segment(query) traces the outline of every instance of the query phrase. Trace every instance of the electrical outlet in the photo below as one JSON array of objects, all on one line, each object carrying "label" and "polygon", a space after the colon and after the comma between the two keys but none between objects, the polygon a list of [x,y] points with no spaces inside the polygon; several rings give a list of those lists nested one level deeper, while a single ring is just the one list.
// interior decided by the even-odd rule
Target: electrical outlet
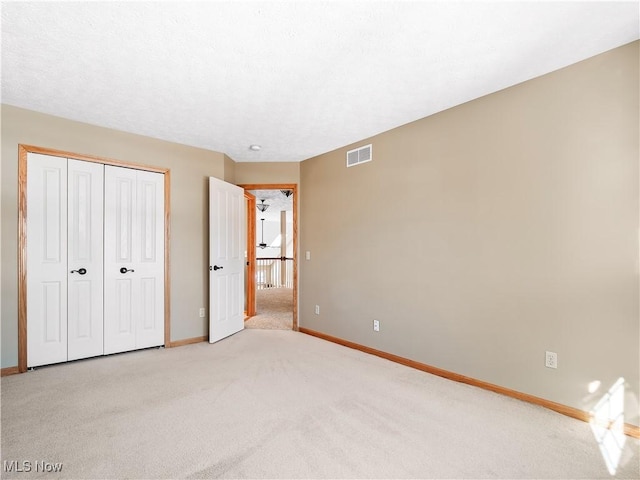
[{"label": "electrical outlet", "polygon": [[373,320],[373,330],[377,332],[381,331],[380,330],[380,324],[379,320]]},{"label": "electrical outlet", "polygon": [[315,305],[315,314],[318,315],[320,314],[320,309],[319,305]]},{"label": "electrical outlet", "polygon": [[205,316],[205,308],[203,307],[199,309],[199,316],[200,318],[204,318]]},{"label": "electrical outlet", "polygon": [[306,260],[310,260],[311,258],[311,253],[310,251],[306,251],[306,257],[305,255]]},{"label": "electrical outlet", "polygon": [[545,366],[549,368],[552,368],[557,369],[558,367],[558,362],[557,353],[549,351],[545,351]]}]

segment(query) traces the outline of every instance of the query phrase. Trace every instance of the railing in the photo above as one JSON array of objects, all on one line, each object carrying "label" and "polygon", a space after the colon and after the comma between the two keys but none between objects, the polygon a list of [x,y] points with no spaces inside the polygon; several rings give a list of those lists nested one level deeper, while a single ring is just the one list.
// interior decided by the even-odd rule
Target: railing
[{"label": "railing", "polygon": [[269,258],[256,258],[256,281],[258,289],[264,289],[284,287],[287,288],[293,288],[293,258],[281,257],[273,257]]}]

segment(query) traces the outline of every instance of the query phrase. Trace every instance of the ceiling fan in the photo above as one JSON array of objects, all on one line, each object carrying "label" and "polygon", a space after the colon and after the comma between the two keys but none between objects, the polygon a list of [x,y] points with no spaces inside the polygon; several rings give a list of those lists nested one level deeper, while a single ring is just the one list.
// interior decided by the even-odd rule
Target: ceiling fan
[{"label": "ceiling fan", "polygon": [[268,247],[271,248],[281,248],[279,247],[268,246],[264,241],[264,218],[261,218],[262,226],[261,241],[262,242],[257,245],[258,248],[264,249]]}]

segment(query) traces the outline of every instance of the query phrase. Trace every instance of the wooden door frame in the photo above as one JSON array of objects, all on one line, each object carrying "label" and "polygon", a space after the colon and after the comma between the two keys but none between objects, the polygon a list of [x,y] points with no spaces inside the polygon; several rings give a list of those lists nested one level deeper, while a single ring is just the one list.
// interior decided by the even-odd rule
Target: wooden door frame
[{"label": "wooden door frame", "polygon": [[164,217],[165,225],[164,234],[165,244],[164,259],[165,263],[164,276],[164,344],[166,348],[170,348],[170,265],[169,260],[170,244],[170,169],[120,161],[98,156],[82,154],[35,146],[19,144],[18,149],[18,268],[18,370],[21,374],[27,371],[27,255],[26,249],[27,243],[27,190],[27,158],[29,153],[35,153],[52,156],[67,158],[152,172],[164,174]]},{"label": "wooden door frame", "polygon": [[247,273],[246,304],[245,321],[256,314],[256,284],[255,279],[256,261],[255,240],[256,218],[256,197],[250,193],[245,188],[244,195],[247,202],[246,206],[247,210],[247,223],[246,228],[247,234],[246,238],[247,242],[246,246],[247,250]]},{"label": "wooden door frame", "polygon": [[[298,184],[282,184],[239,184],[245,191],[250,190],[292,190],[293,208],[293,318],[292,331],[299,331],[298,318]],[[250,277],[255,288],[256,279],[255,276],[255,247],[256,243],[255,232],[255,201],[252,209],[248,207],[247,217],[248,221],[247,230],[247,244],[248,252],[253,250],[253,275]],[[253,226],[250,225],[249,217],[253,216]],[[249,252],[247,257],[250,258]]]}]

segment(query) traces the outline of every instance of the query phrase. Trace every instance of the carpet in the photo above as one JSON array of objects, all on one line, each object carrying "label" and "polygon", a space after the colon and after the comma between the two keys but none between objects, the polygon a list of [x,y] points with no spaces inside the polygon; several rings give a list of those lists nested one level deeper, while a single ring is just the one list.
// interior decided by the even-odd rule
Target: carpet
[{"label": "carpet", "polygon": [[256,293],[256,306],[257,314],[245,322],[245,328],[254,329],[272,329],[291,330],[293,325],[293,289],[287,288],[273,288],[271,289],[258,289]]},{"label": "carpet", "polygon": [[[1,407],[3,478],[394,478],[611,479],[589,425],[546,409],[464,384],[457,383],[294,331],[248,329],[214,344],[202,343],[168,349],[151,349],[52,366],[2,378]],[[640,478],[638,440],[627,437],[615,478]],[[35,471],[36,462],[62,466],[60,472]],[[7,465],[14,466],[30,462],[31,472],[6,472]]]}]

